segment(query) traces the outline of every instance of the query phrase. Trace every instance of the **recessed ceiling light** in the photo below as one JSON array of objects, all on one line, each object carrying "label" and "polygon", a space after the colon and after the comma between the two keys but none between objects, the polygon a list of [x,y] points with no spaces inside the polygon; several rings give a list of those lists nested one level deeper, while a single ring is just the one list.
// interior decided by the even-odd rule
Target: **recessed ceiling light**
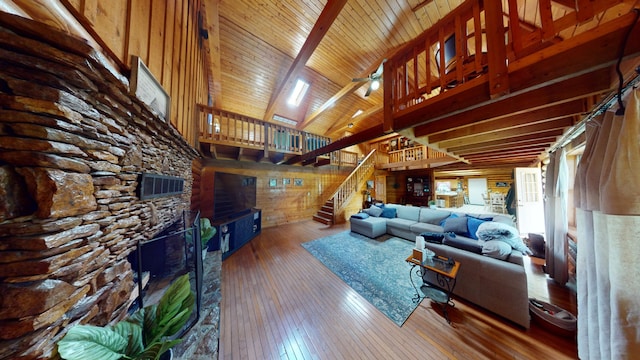
[{"label": "recessed ceiling light", "polygon": [[359,109],[352,115],[352,118],[354,118],[362,114],[363,112],[363,110]]}]

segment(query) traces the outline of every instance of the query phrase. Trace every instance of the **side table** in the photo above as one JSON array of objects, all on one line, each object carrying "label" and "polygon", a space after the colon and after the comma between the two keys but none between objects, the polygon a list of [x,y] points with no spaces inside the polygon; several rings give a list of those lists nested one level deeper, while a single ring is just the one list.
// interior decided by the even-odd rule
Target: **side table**
[{"label": "side table", "polygon": [[[412,254],[405,260],[411,265],[410,272],[410,276],[411,282],[416,292],[413,301],[418,302],[424,298],[428,298],[441,305],[445,318],[449,324],[451,323],[447,311],[448,307],[454,307],[455,305],[451,299],[451,295],[455,287],[457,275],[460,266],[460,262],[440,256],[435,256],[428,258],[423,262],[419,259],[415,259]],[[423,281],[423,285],[419,289],[425,295],[421,295],[414,283],[413,276],[415,267],[418,267],[416,274],[422,278],[423,271],[431,271],[436,273],[436,277],[438,284],[433,284]]]}]

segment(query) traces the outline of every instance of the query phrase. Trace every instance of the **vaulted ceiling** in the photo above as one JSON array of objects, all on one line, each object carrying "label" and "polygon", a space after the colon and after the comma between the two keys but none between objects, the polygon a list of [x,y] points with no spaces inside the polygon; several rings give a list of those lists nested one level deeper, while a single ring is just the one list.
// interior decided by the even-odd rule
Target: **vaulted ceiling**
[{"label": "vaulted ceiling", "polygon": [[[293,120],[299,129],[337,139],[383,125],[383,88],[364,96],[370,82],[352,82],[353,78],[367,77],[378,68],[382,61],[389,58],[464,2],[459,0],[285,0],[275,1],[253,0],[218,0],[216,6],[208,6],[206,20],[210,32],[212,97],[213,107],[270,122],[277,115]],[[461,159],[466,166],[477,164],[532,164],[562,136],[616,88],[612,57],[603,60],[598,74],[597,64],[557,78],[522,89],[511,89],[515,95],[501,100],[499,96],[472,106],[462,106],[450,101],[443,110],[425,107],[418,122],[408,115],[401,127],[402,133],[430,146],[443,150]],[[629,14],[638,4],[637,0],[620,1],[540,0],[544,6],[540,7],[538,1],[502,0],[504,25],[515,18],[508,13],[509,4],[518,4],[518,28],[534,35],[543,27],[540,9],[550,12],[554,19],[571,17],[577,7],[595,3],[593,17],[581,19],[574,25],[545,37],[547,47],[577,36],[601,25]],[[310,83],[308,93],[298,107],[287,106],[287,99],[297,78]],[[640,64],[637,51],[621,64],[625,81],[633,76],[633,69]],[[425,111],[438,112],[438,118],[447,120],[431,124],[425,118]],[[536,97],[530,107],[515,106]],[[640,42],[635,31],[630,43]],[[600,13],[597,6],[605,6],[609,9]],[[541,69],[541,76],[553,71]],[[360,116],[352,117],[359,110],[364,111]],[[562,94],[562,86],[566,86],[566,96]],[[604,50],[594,47],[592,53]],[[586,61],[575,57],[574,62]],[[615,39],[622,44],[622,36]],[[598,46],[596,41],[588,46]]]}]

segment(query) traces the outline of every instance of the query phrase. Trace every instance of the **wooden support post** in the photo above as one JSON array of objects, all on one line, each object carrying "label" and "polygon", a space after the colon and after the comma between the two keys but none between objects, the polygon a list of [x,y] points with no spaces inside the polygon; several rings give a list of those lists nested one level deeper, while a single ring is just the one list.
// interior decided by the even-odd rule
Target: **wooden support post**
[{"label": "wooden support post", "polygon": [[504,35],[503,14],[502,3],[498,1],[485,2],[485,13],[487,40],[489,83],[490,87],[489,90],[491,98],[496,98],[509,93],[508,71],[506,61],[506,48]]},{"label": "wooden support post", "polygon": [[393,112],[394,100],[397,98],[397,94],[395,97],[393,92],[394,78],[394,67],[391,61],[386,61],[383,66],[383,101],[384,105],[383,114],[383,133],[390,133],[394,131],[394,127]]}]

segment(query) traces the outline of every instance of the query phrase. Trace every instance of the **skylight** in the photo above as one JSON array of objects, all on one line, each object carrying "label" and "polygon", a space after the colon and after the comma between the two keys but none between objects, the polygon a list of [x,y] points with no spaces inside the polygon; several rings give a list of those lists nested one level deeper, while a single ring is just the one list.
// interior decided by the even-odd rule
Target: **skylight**
[{"label": "skylight", "polygon": [[292,93],[287,102],[290,105],[295,106],[299,106],[309,87],[309,84],[299,79],[298,79],[295,87]]}]

